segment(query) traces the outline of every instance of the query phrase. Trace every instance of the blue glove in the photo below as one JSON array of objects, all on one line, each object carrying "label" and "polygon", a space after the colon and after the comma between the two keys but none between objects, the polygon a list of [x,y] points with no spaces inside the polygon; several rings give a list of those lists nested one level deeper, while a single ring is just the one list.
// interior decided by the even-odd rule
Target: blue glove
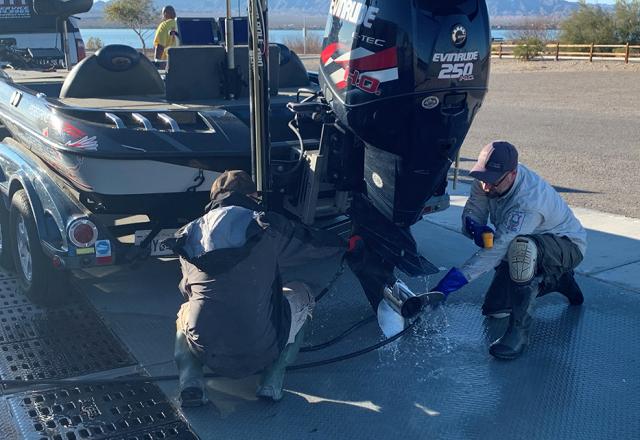
[{"label": "blue glove", "polygon": [[474,241],[476,245],[482,248],[485,248],[485,241],[483,237],[483,233],[489,233],[493,236],[495,233],[493,229],[486,225],[482,225],[471,218],[466,216],[465,221],[465,230],[472,236]]},{"label": "blue glove", "polygon": [[468,282],[465,276],[454,266],[440,281],[437,285],[433,290],[438,292],[442,292],[445,296],[445,298],[451,293],[465,286]]}]

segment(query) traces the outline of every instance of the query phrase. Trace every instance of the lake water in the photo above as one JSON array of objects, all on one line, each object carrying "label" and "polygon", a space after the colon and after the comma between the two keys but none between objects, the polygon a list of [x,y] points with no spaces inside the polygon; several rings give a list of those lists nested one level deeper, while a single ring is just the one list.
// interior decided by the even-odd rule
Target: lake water
[{"label": "lake water", "polygon": [[[131,29],[95,29],[82,29],[81,32],[86,43],[90,37],[99,38],[104,45],[113,44],[124,44],[138,48],[142,46],[139,38]],[[269,34],[271,42],[282,43],[288,40],[302,40],[302,30],[271,30]],[[493,38],[499,38],[506,39],[513,35],[516,31],[494,29],[491,32]],[[148,48],[153,47],[153,42],[154,30],[149,28],[146,32],[145,41]],[[307,30],[310,37],[322,38],[324,30]],[[557,31],[549,31],[551,37],[557,33]]]},{"label": "lake water", "polygon": [[[85,29],[80,30],[85,43],[92,37],[100,39],[104,45],[113,44],[123,44],[138,48],[142,46],[140,39],[131,29]],[[282,43],[288,40],[302,40],[302,30],[270,30],[269,35],[271,43]],[[153,45],[154,29],[147,29],[145,37],[146,47],[151,48]],[[309,37],[322,38],[324,30],[307,30]]]}]

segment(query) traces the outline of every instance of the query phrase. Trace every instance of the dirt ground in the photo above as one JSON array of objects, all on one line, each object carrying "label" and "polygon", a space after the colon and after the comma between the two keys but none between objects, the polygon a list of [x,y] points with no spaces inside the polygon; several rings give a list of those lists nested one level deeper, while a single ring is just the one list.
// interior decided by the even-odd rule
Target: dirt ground
[{"label": "dirt ground", "polygon": [[640,72],[640,62],[634,62],[626,64],[622,61],[599,61],[589,62],[585,60],[536,61],[523,62],[511,59],[503,59],[493,58],[491,62],[492,72],[499,73],[512,73],[541,71],[554,72]]}]

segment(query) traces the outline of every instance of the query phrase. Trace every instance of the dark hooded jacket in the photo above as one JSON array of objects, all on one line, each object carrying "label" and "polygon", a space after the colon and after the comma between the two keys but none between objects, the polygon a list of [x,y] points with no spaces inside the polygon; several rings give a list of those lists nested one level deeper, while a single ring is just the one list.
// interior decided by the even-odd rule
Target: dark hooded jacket
[{"label": "dark hooded jacket", "polygon": [[225,192],[213,196],[208,212],[176,233],[175,250],[180,256],[183,278],[179,287],[188,303],[184,331],[193,352],[215,373],[234,378],[245,377],[263,370],[275,361],[286,344],[291,324],[290,308],[282,293],[281,269],[339,255],[346,248],[337,236],[329,232],[313,230],[295,223],[276,213],[264,213],[252,199],[237,192]]}]

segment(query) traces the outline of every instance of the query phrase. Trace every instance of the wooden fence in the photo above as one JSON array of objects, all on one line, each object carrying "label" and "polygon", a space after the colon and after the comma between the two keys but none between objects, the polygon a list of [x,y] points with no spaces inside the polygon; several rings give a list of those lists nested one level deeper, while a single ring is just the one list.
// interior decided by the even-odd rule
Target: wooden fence
[{"label": "wooden fence", "polygon": [[[625,64],[631,61],[640,61],[640,45],[632,45],[628,44],[620,45],[590,44],[571,44],[551,43],[544,45],[544,51],[536,58],[559,60],[569,58],[584,58],[592,62],[594,58],[605,59],[624,60]],[[521,46],[527,46],[517,44],[500,42],[492,44],[492,55],[499,58],[508,57],[514,57],[514,48]]]}]

